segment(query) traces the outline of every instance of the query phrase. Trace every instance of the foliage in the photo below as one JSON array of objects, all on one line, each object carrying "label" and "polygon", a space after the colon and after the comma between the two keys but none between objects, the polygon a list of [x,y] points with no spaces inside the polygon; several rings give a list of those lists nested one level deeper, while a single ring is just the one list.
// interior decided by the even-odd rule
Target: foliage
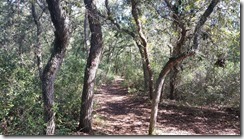
[{"label": "foliage", "polygon": [[[40,79],[35,55],[36,29],[34,22],[31,15],[30,1],[17,1],[12,0],[0,3],[1,12],[0,19],[0,27],[2,30],[0,33],[0,101],[0,121],[1,123],[0,134],[13,135],[42,135],[44,123],[43,118],[43,104]],[[240,5],[238,1],[232,1],[226,0],[221,1],[207,21],[202,30],[206,36],[199,41],[201,47],[197,55],[183,62],[180,74],[179,83],[176,88],[177,100],[183,103],[187,103],[192,105],[218,107],[227,106],[236,107],[240,107],[240,39]],[[88,54],[90,33],[85,39],[84,26],[84,5],[79,2],[72,0],[68,0],[63,3],[69,14],[72,28],[71,33],[71,37],[66,56],[57,77],[55,84],[56,135],[67,135],[75,130],[78,124],[80,107],[80,100],[83,87],[84,71]],[[135,95],[147,95],[143,90],[144,80],[140,53],[132,37],[124,32],[117,29],[112,23],[101,17],[102,21],[103,41],[104,48],[96,78],[96,87],[98,88],[103,84],[111,84],[116,76],[120,76],[125,79],[123,85],[128,88],[129,93]],[[149,58],[155,81],[162,67],[168,60],[170,56],[171,47],[175,45],[177,33],[170,17],[172,13],[168,9],[164,2],[157,0],[143,1],[140,4],[140,19],[142,22],[142,27],[148,41],[148,48]],[[43,32],[40,37],[40,41],[42,45],[42,62],[46,64],[50,55],[54,37],[53,30],[48,11],[37,6],[37,12],[42,25]],[[135,32],[135,23],[132,17],[130,1],[115,0],[111,0],[110,5],[112,15],[121,26],[121,28],[127,29],[132,32]],[[207,2],[198,0],[194,1],[187,1],[178,9],[187,28],[190,37],[193,28]],[[169,78],[167,78],[164,85],[163,98],[167,98],[169,94]],[[100,13],[106,15],[106,9],[103,2],[97,1],[98,8]],[[225,59],[225,67],[220,67],[214,63],[220,58]],[[192,43],[188,39],[183,47],[186,47]],[[45,6],[45,1],[38,0],[39,4]],[[89,32],[89,26],[87,26],[87,32]]]},{"label": "foliage", "polygon": [[[19,65],[16,61],[16,57],[3,57],[7,55],[3,54],[1,56],[1,80],[1,95],[1,111],[0,115],[2,124],[5,124],[5,128],[0,132],[5,134],[20,135],[24,135],[31,134],[36,135],[41,134],[41,126],[35,126],[38,125],[43,125],[43,118],[39,115],[42,115],[43,111],[42,105],[40,85],[40,82],[36,82],[37,78],[33,72],[25,67]],[[4,65],[7,64],[8,66]]]},{"label": "foliage", "polygon": [[216,106],[223,106],[240,107],[240,102],[238,101],[240,97],[240,90],[240,73],[235,69],[239,68],[239,65],[235,65],[231,62],[228,61],[225,68],[217,67],[211,64],[208,68],[206,65],[207,62],[198,63],[198,68],[186,69],[182,72],[181,77],[183,77],[182,81],[177,87],[177,97],[179,101],[186,102],[189,104],[201,106],[201,105]]},{"label": "foliage", "polygon": [[76,98],[80,98],[83,86],[82,85],[83,79],[83,75],[80,71],[84,70],[85,60],[78,56],[70,55],[68,55],[68,56],[64,61],[63,65],[60,70],[55,85],[55,97],[56,95],[55,101],[57,108],[56,112],[57,130],[55,134],[60,135],[64,135],[71,132],[72,131],[74,131],[77,125],[77,121],[79,117],[80,110],[78,106],[80,105],[80,99]]}]

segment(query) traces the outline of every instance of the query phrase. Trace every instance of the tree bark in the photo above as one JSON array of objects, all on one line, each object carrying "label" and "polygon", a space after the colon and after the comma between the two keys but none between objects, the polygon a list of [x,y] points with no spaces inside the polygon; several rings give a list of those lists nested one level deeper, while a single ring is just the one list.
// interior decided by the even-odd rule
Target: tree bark
[{"label": "tree bark", "polygon": [[[147,92],[148,92],[150,87],[149,86],[150,75],[148,70],[146,62],[145,53],[142,47],[144,47],[139,44],[141,43],[136,43],[139,50],[141,56],[142,66],[143,71],[144,83],[144,91]],[[149,91],[149,98],[152,99],[152,95]]]},{"label": "tree bark", "polygon": [[[150,123],[149,128],[149,135],[152,135],[154,131],[156,123],[158,110],[158,106],[162,89],[163,83],[164,85],[165,78],[169,72],[173,67],[174,66],[185,59],[186,58],[192,56],[196,54],[196,50],[198,50],[198,41],[200,32],[202,27],[212,12],[215,6],[218,4],[219,0],[212,0],[208,7],[200,18],[200,19],[197,23],[194,34],[193,39],[193,50],[190,50],[190,51],[179,55],[179,56],[171,58],[170,59],[162,69],[160,73],[156,82],[155,88],[155,92],[153,98],[152,106],[151,111]],[[166,1],[168,0],[164,0]]]},{"label": "tree bark", "polygon": [[78,129],[80,131],[88,133],[92,132],[92,121],[93,101],[93,96],[94,92],[95,80],[97,69],[100,62],[101,55],[103,47],[102,36],[101,24],[100,23],[99,18],[96,7],[93,3],[93,0],[84,0],[85,5],[88,12],[88,17],[89,25],[91,33],[91,46],[89,56],[87,60],[87,63],[85,71],[84,82],[82,95],[82,99],[80,111],[80,119]]},{"label": "tree bark", "polygon": [[151,111],[150,125],[149,128],[149,135],[152,135],[154,131],[155,126],[157,117],[158,107],[159,102],[163,84],[164,84],[165,78],[172,68],[177,64],[186,58],[191,56],[195,54],[195,52],[190,52],[188,53],[184,53],[179,56],[175,58],[170,58],[169,60],[163,68],[160,73],[155,85],[155,96],[154,94],[153,99]]},{"label": "tree bark", "polygon": [[[187,29],[186,31],[185,25],[180,17],[179,10],[182,3],[181,0],[180,0],[174,5],[173,5],[167,0],[165,0],[166,3],[168,7],[173,13],[172,17],[173,19],[173,24],[175,28],[176,31],[180,31],[177,43],[176,44],[173,48],[173,51],[171,56],[173,57],[177,56],[182,53],[181,50],[184,44],[185,44],[186,35]],[[176,93],[175,92],[177,84],[177,83],[179,79],[177,80],[178,75],[180,71],[179,72],[179,67],[181,63],[175,65],[172,69],[169,74],[170,78],[170,92],[169,99],[174,100],[175,98]]]},{"label": "tree bark", "polygon": [[33,2],[30,4],[32,5],[31,10],[32,8],[32,16],[36,25],[37,30],[36,39],[35,50],[35,54],[37,61],[37,65],[39,73],[39,77],[41,81],[42,77],[42,52],[40,39],[42,32],[41,24],[39,20],[38,16],[36,12],[35,3]]},{"label": "tree bark", "polygon": [[85,11],[84,24],[84,52],[86,52],[88,56],[89,52],[89,49],[87,44],[88,38],[87,36],[89,36],[88,32],[87,34],[87,30],[88,20],[87,22],[88,18],[88,13],[86,9]]},{"label": "tree bark", "polygon": [[55,34],[54,47],[50,58],[43,71],[42,78],[42,92],[44,103],[44,119],[46,126],[46,135],[54,135],[55,131],[55,121],[54,100],[54,83],[58,70],[59,70],[65,55],[66,49],[68,45],[69,37],[69,30],[67,20],[63,11],[60,5],[60,0],[46,0],[51,17],[51,19],[55,28]]},{"label": "tree bark", "polygon": [[218,4],[220,0],[212,0],[210,4],[203,14],[200,18],[200,19],[197,24],[194,31],[193,46],[192,48],[196,50],[199,49],[198,38],[199,40],[199,34],[200,36],[202,26],[204,25],[207,19],[213,11],[214,7]]},{"label": "tree bark", "polygon": [[177,66],[176,64],[170,72],[170,76],[171,74],[170,79],[170,92],[169,99],[171,100],[175,100],[176,94],[177,79],[179,71],[177,68],[178,64]]},{"label": "tree bark", "polygon": [[153,87],[153,74],[150,66],[150,62],[148,57],[147,46],[147,41],[145,35],[143,34],[142,27],[141,23],[138,17],[139,17],[139,15],[137,5],[139,1],[135,0],[131,1],[132,7],[132,14],[134,19],[136,23],[137,29],[137,33],[135,33],[129,30],[122,28],[121,28],[120,24],[113,19],[115,18],[112,17],[110,9],[108,5],[108,0],[105,0],[105,6],[107,10],[107,17],[103,15],[99,14],[101,16],[111,21],[112,24],[116,26],[117,29],[126,33],[132,37],[136,43],[140,53],[142,60],[142,64],[144,79],[144,86],[145,92],[149,91],[149,98],[152,99]]},{"label": "tree bark", "polygon": [[137,30],[138,37],[134,37],[134,41],[135,40],[141,54],[143,67],[144,77],[145,86],[144,86],[146,91],[149,90],[149,98],[152,99],[153,95],[153,74],[151,68],[149,59],[148,55],[147,44],[147,40],[143,32],[142,27],[141,21],[139,19],[139,15],[138,8],[139,0],[131,0],[132,8],[132,14],[135,21],[136,22]]},{"label": "tree bark", "polygon": [[[170,94],[169,98],[172,100],[176,99],[175,98],[176,92],[175,94],[176,87],[178,83],[177,83],[179,79],[177,79],[179,72],[180,72],[179,67],[181,63],[179,63],[174,66],[170,72]],[[176,45],[173,49],[172,57],[174,57],[180,55],[182,53],[181,50],[181,49],[185,43],[186,34],[186,30],[184,24],[182,24],[181,27],[181,32],[179,36],[180,39],[178,40]]]},{"label": "tree bark", "polygon": [[[176,93],[175,92],[178,80],[180,80],[176,78],[180,75],[178,75],[180,71],[179,72],[179,67],[181,63],[181,62],[173,66],[172,70],[170,70],[170,94],[169,98],[172,100],[176,99],[175,98]],[[175,47],[173,48],[173,52],[172,57],[175,57],[181,54],[182,52],[181,53],[181,48],[182,48],[185,42],[186,34],[186,30],[184,26],[184,24],[181,29],[180,39],[177,43]]]}]

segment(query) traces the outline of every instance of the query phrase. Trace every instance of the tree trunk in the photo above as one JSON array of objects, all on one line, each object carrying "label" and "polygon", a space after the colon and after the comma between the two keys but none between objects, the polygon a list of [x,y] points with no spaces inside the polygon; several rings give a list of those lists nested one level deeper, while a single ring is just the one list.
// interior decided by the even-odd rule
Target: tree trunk
[{"label": "tree trunk", "polygon": [[142,47],[137,45],[141,56],[142,66],[143,70],[144,84],[144,91],[147,92],[149,91],[149,81],[148,83],[149,79],[149,73],[146,65],[143,49],[141,48]]},{"label": "tree trunk", "polygon": [[[169,74],[170,78],[170,92],[169,99],[174,100],[176,96],[176,87],[180,79],[179,77],[178,79],[179,75],[179,71],[180,73],[179,67],[181,63],[177,64],[172,68],[172,69]],[[172,57],[174,57],[180,55],[182,53],[181,50],[181,49],[185,42],[186,35],[186,31],[184,26],[181,27],[183,27],[181,33],[180,37],[178,38],[181,38],[181,41],[177,42],[177,45],[173,48],[173,52]]]},{"label": "tree trunk", "polygon": [[108,0],[105,0],[105,6],[107,10],[107,16],[99,15],[111,21],[111,23],[115,25],[117,29],[121,31],[126,33],[132,37],[136,43],[138,48],[141,55],[143,67],[144,83],[144,88],[146,93],[148,89],[149,91],[149,95],[150,99],[152,99],[153,91],[153,74],[150,66],[150,62],[148,57],[147,46],[147,41],[145,35],[143,34],[141,22],[139,19],[139,16],[137,4],[140,2],[137,0],[133,0],[131,1],[132,9],[132,14],[134,19],[136,23],[137,31],[137,33],[135,33],[129,30],[122,28],[121,27],[112,16],[110,9],[108,5]]},{"label": "tree trunk", "polygon": [[64,14],[60,5],[60,1],[58,0],[46,0],[51,17],[51,19],[55,28],[55,33],[54,48],[52,52],[51,56],[43,71],[42,78],[42,91],[44,103],[44,120],[46,124],[46,135],[54,135],[55,131],[55,120],[54,101],[54,83],[58,70],[59,70],[66,52],[66,48],[68,45],[69,36],[67,18],[66,20]]},{"label": "tree trunk", "polygon": [[176,96],[176,92],[177,78],[179,71],[176,66],[177,66],[177,65],[173,67],[173,70],[172,68],[170,75],[171,73],[170,84],[170,93],[169,98],[170,100],[174,100]]},{"label": "tree trunk", "polygon": [[153,74],[151,68],[149,59],[148,55],[147,46],[147,40],[143,32],[142,27],[141,21],[139,19],[138,7],[139,1],[137,0],[133,0],[131,1],[132,7],[132,14],[134,19],[136,23],[138,36],[137,38],[135,35],[134,40],[135,40],[140,52],[142,59],[143,68],[144,76],[144,88],[147,90],[145,91],[149,90],[149,98],[152,99],[153,95]]},{"label": "tree trunk", "polygon": [[[173,57],[180,55],[182,53],[181,50],[183,46],[185,43],[186,34],[187,30],[186,31],[185,25],[181,18],[180,17],[179,10],[182,3],[182,1],[180,0],[174,5],[170,5],[172,4],[168,1],[166,0],[165,1],[168,7],[174,14],[172,15],[174,28],[176,31],[180,31],[179,35],[177,40],[178,40],[173,48],[173,51],[171,55]],[[176,90],[175,90],[178,83],[179,79],[177,79],[179,72],[180,72],[179,69],[180,64],[176,64],[170,72],[169,74],[170,78],[170,92],[169,99],[174,100],[176,93],[175,95]]]},{"label": "tree trunk", "polygon": [[99,18],[96,7],[93,3],[93,0],[84,0],[84,2],[88,11],[88,17],[89,25],[91,33],[91,46],[89,56],[87,60],[87,63],[85,71],[84,82],[82,95],[82,99],[80,111],[80,119],[78,129],[80,131],[88,133],[92,132],[92,120],[93,102],[93,98],[95,82],[96,73],[100,60],[103,47],[102,42],[102,36],[101,25],[99,19]]},{"label": "tree trunk", "polygon": [[90,54],[89,53],[89,48],[87,43],[89,34],[87,30],[88,20],[87,22],[88,18],[88,14],[87,10],[85,10],[84,25],[84,47],[83,51],[86,52],[86,55]]},{"label": "tree trunk", "polygon": [[181,55],[176,58],[170,58],[170,59],[163,68],[160,73],[158,78],[156,82],[154,95],[153,98],[152,106],[151,111],[150,123],[149,130],[149,135],[152,135],[154,131],[155,126],[157,117],[158,107],[159,102],[163,84],[164,84],[165,78],[172,68],[177,64],[186,58],[191,56],[195,54],[195,52],[189,52],[191,53],[186,53]]},{"label": "tree trunk", "polygon": [[[170,72],[169,74],[170,76],[170,92],[169,99],[174,100],[176,95],[176,87],[180,79],[177,77],[180,75],[178,75],[180,71],[179,72],[179,67],[181,63],[175,65],[174,66]],[[173,52],[172,57],[175,57],[181,54],[181,49],[185,42],[186,35],[186,31],[184,26],[183,24],[181,34],[179,38],[181,38],[180,41],[178,41],[176,46],[173,48]]]},{"label": "tree trunk", "polygon": [[[157,118],[158,106],[162,89],[162,87],[164,83],[165,78],[169,72],[172,68],[174,66],[178,64],[186,58],[191,56],[195,55],[196,51],[197,50],[199,49],[198,44],[199,35],[202,27],[212,12],[215,6],[218,4],[219,0],[212,0],[208,7],[200,18],[200,19],[197,23],[196,27],[195,28],[193,39],[193,48],[192,46],[193,51],[185,52],[187,53],[182,53],[181,55],[170,58],[170,59],[166,64],[161,71],[159,76],[156,82],[155,88],[155,92],[153,98],[152,106],[151,111],[150,123],[149,128],[149,135],[152,135],[154,131],[156,123]],[[166,4],[167,2],[169,1],[165,0]]]},{"label": "tree trunk", "polygon": [[144,52],[145,58],[144,64],[146,67],[147,72],[148,76],[148,82],[149,94],[149,98],[152,99],[153,97],[153,75],[150,64],[148,55],[147,48],[146,46],[142,47],[144,48]]},{"label": "tree trunk", "polygon": [[34,50],[37,61],[37,65],[39,73],[39,77],[41,81],[42,77],[42,52],[40,39],[42,31],[41,24],[38,17],[36,12],[35,3],[33,2],[30,4],[32,5],[31,10],[32,8],[32,16],[36,25],[37,31],[36,37],[35,52]]}]

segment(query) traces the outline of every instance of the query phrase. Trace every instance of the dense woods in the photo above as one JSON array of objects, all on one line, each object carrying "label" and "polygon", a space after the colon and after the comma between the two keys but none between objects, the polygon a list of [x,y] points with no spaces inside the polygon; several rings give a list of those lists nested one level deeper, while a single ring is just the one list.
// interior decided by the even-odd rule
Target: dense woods
[{"label": "dense woods", "polygon": [[170,134],[179,135],[183,134],[218,135],[240,135],[240,108],[241,104],[240,67],[241,46],[240,41],[240,2],[235,0],[86,0],[82,1],[70,0],[1,0],[0,7],[0,25],[1,29],[0,36],[0,104],[0,133],[4,135],[166,135]]}]

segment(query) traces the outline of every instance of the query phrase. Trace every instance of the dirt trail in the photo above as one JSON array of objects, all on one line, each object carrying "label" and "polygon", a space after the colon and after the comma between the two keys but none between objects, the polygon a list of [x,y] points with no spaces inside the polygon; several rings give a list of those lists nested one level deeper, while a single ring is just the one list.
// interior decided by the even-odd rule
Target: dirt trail
[{"label": "dirt trail", "polygon": [[[150,103],[145,97],[128,95],[127,90],[120,85],[124,80],[118,77],[112,84],[102,85],[96,92],[94,96],[95,107],[94,112],[93,128],[96,135],[147,135],[150,116]],[[156,133],[159,135],[240,135],[240,119],[237,115],[230,114],[224,111],[210,109],[208,108],[194,108],[182,106],[177,106],[173,104],[168,103],[164,103],[160,105],[159,109]]]}]

